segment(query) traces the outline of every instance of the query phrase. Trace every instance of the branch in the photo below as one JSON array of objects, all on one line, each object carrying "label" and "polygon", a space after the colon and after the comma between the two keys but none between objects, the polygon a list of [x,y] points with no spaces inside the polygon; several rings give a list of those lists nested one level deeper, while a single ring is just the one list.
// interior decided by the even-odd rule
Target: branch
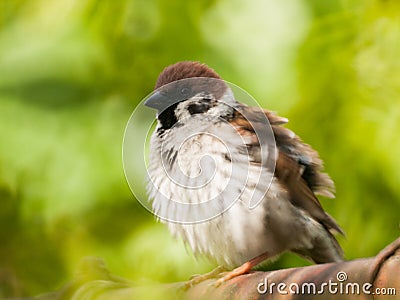
[{"label": "branch", "polygon": [[58,291],[36,297],[35,299],[45,300],[50,299],[177,299],[307,299],[400,299],[400,237],[384,249],[375,257],[342,262],[264,272],[259,271],[237,277],[218,287],[213,286],[214,280],[207,280],[188,289],[184,289],[184,282],[149,286],[136,286],[131,282],[119,277],[110,274],[102,260],[98,258],[88,258],[84,259],[73,281],[67,284]]}]

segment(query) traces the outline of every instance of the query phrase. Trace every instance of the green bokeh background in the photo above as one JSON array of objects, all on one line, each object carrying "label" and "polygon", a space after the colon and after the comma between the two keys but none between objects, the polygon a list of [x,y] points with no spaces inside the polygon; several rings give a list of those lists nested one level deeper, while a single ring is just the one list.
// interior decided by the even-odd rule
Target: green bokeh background
[{"label": "green bokeh background", "polygon": [[[375,255],[380,249],[400,235],[400,3],[396,1],[351,0],[311,1],[217,0],[197,1],[175,0],[123,0],[119,1],[73,0],[43,1],[0,0],[0,298],[34,295],[56,289],[71,278],[80,260],[85,256],[103,257],[112,272],[140,284],[186,280],[191,274],[209,271],[214,265],[200,258],[196,260],[181,242],[170,237],[164,225],[160,224],[134,199],[124,178],[121,153],[125,126],[135,106],[152,90],[158,74],[165,66],[180,60],[198,60],[212,66],[223,78],[244,88],[263,106],[291,119],[288,126],[319,151],[328,171],[336,183],[337,200],[321,199],[324,206],[346,231],[347,238],[339,238],[348,259]],[[277,268],[307,264],[293,255],[285,255],[267,268]]]}]

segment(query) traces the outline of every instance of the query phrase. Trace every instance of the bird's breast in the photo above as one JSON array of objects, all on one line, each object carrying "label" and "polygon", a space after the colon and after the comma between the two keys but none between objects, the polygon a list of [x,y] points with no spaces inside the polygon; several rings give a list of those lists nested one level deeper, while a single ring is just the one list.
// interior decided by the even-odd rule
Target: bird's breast
[{"label": "bird's breast", "polygon": [[[153,200],[153,210],[163,221],[167,222],[172,235],[181,237],[192,249],[196,253],[204,254],[215,260],[220,264],[227,266],[236,266],[255,256],[264,252],[274,244],[265,226],[266,208],[265,201],[276,197],[275,184],[270,185],[273,173],[263,173],[263,178],[260,178],[261,170],[259,165],[252,163],[248,156],[243,153],[243,140],[238,143],[237,138],[226,128],[218,128],[212,132],[201,130],[195,134],[183,133],[184,137],[179,137],[176,133],[173,139],[164,138],[164,142],[156,137],[152,140],[149,170],[150,184],[149,190],[150,196]],[[259,204],[251,208],[250,199],[260,198]]]}]

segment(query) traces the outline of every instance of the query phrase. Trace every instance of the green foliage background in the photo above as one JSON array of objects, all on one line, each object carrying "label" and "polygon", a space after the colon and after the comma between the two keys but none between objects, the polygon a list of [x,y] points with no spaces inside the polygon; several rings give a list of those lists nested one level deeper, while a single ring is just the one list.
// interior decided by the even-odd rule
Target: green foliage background
[{"label": "green foliage background", "polygon": [[[290,118],[289,127],[319,151],[337,187],[337,200],[322,199],[323,206],[338,220],[348,235],[340,240],[348,259],[373,255],[399,235],[400,185],[400,3],[391,0],[271,1],[210,0],[204,1],[166,0],[123,0],[119,1],[75,0],[44,1],[0,0],[0,298],[34,295],[55,289],[70,279],[83,256],[102,256],[112,272],[139,283],[186,280],[191,274],[208,271],[215,266],[201,259],[196,260],[180,241],[175,241],[133,197],[124,178],[121,155],[123,133],[127,121],[134,108],[153,88],[158,73],[167,65],[180,60],[197,60],[208,63],[225,79],[241,86],[253,95],[263,106]],[[268,268],[296,266],[306,263],[293,255],[285,255]]]}]

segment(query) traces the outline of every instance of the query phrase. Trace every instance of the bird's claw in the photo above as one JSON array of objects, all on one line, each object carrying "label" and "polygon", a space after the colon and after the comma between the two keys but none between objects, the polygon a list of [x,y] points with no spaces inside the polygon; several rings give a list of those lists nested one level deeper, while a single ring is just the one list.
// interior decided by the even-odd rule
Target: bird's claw
[{"label": "bird's claw", "polygon": [[232,279],[229,276],[230,272],[225,272],[218,274],[220,275],[219,277],[213,284],[214,287],[218,287],[222,284],[226,282],[230,279]]},{"label": "bird's claw", "polygon": [[215,278],[218,278],[225,275],[227,272],[222,272],[226,269],[224,267],[220,266],[210,272],[205,274],[196,274],[191,276],[188,281],[185,282],[183,287],[184,289],[188,289],[195,285],[207,280]]}]

